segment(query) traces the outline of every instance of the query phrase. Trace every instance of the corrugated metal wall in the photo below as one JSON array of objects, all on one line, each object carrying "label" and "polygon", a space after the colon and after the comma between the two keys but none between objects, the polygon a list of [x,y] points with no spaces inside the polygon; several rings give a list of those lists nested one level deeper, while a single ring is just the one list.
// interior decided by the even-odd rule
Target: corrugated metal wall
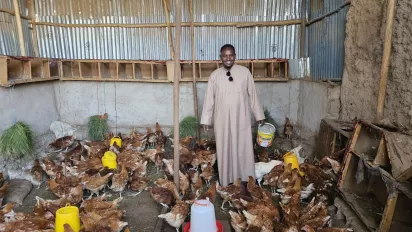
[{"label": "corrugated metal wall", "polygon": [[[344,47],[346,23],[346,16],[349,6],[345,6],[340,11],[310,25],[307,34],[309,43],[308,46],[310,61],[310,70],[312,79],[317,80],[334,79],[338,80],[342,78],[344,67]],[[309,11],[309,21],[332,11],[342,6],[347,1],[343,0],[311,0]]]},{"label": "corrugated metal wall", "polygon": [[[0,12],[0,54],[3,54],[13,56],[20,56],[21,54],[18,35],[16,20],[15,16],[4,12]],[[24,36],[26,55],[29,56],[34,56],[33,42],[32,37],[32,33],[29,27],[28,21],[22,18],[23,38]],[[0,0],[0,8],[8,9],[14,11],[13,0]],[[27,11],[25,5],[25,1],[21,1],[22,4],[19,5],[20,11],[22,15],[27,15]]]},{"label": "corrugated metal wall", "polygon": [[[116,28],[110,27],[88,28],[74,28],[43,26],[37,25],[37,32],[40,56],[45,57],[77,59],[135,59],[149,60],[170,59],[170,53],[167,32],[167,28]],[[289,26],[244,28],[226,27],[195,27],[195,54],[197,60],[217,60],[220,47],[226,43],[230,43],[237,47],[238,59],[246,59],[281,58],[296,59],[299,55],[299,43],[300,25],[293,25]],[[162,23],[166,21],[162,0],[43,0],[36,2],[37,21],[42,22],[86,24],[106,23],[125,24]],[[301,0],[228,0],[224,1],[212,0],[204,1],[194,0],[194,16],[195,22],[228,22],[288,20],[301,18]],[[190,27],[182,27],[181,59],[191,60],[191,46]],[[190,22],[188,1],[184,1],[182,22]],[[172,10],[171,15],[174,16],[174,1],[170,1]],[[170,22],[174,22],[173,16]]]}]

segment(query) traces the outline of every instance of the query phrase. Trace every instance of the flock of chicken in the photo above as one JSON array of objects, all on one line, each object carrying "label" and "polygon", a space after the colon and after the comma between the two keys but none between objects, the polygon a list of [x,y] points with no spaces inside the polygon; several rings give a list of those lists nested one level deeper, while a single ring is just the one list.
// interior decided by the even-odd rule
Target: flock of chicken
[{"label": "flock of chicken", "polygon": [[[214,203],[217,193],[223,200],[221,208],[228,202],[230,206],[231,225],[237,231],[324,231],[348,231],[347,229],[331,228],[324,228],[329,220],[326,208],[326,202],[334,186],[319,166],[306,163],[300,165],[300,170],[306,174],[302,177],[298,171],[275,160],[255,163],[256,177],[250,176],[248,182],[242,183],[240,179],[228,186],[220,186],[218,181],[211,181],[215,175],[214,166],[216,162],[215,142],[185,138],[179,140],[180,164],[179,170],[180,185],[178,190],[173,181],[173,159],[164,152],[164,146],[168,141],[157,123],[154,133],[149,128],[145,135],[133,131],[129,137],[123,138],[121,147],[115,143],[110,146],[110,139],[114,135],[108,135],[105,141],[81,143],[68,136],[59,139],[49,145],[57,155],[56,159],[44,158],[41,162],[37,159],[30,173],[37,182],[42,183],[44,171],[49,177],[47,181],[48,187],[59,199],[55,200],[47,200],[37,197],[33,214],[17,213],[13,211],[14,204],[9,203],[0,212],[0,231],[53,231],[56,211],[67,204],[80,206],[81,231],[129,231],[127,222],[122,221],[125,211],[117,209],[122,198],[121,193],[128,189],[136,192],[135,196],[147,189],[155,201],[167,208],[172,208],[169,212],[159,215],[178,231],[189,214],[190,205],[197,199],[207,199]],[[107,150],[116,152],[118,168],[113,170],[104,167],[101,160]],[[154,163],[158,170],[164,170],[164,178],[159,178],[150,185],[150,180],[146,175],[148,162]],[[120,192],[120,197],[112,201],[108,200],[109,194],[98,195],[107,188],[114,192]],[[281,195],[280,207],[273,203],[273,195]],[[301,200],[311,199],[310,203],[302,210]],[[7,187],[7,182],[0,189],[0,201]],[[269,187],[270,192],[260,186],[261,182]],[[64,232],[73,231],[67,223]],[[83,196],[84,190],[88,190],[89,196]]]}]

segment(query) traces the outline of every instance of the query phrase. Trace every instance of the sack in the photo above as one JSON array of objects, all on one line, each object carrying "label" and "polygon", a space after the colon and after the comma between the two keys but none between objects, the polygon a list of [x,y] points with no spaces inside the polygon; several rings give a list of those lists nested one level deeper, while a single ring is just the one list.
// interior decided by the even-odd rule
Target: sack
[{"label": "sack", "polygon": [[30,181],[21,179],[12,179],[8,181],[8,185],[6,194],[4,199],[4,203],[14,202],[19,205],[22,205],[25,198],[30,192],[32,188],[32,185]]}]

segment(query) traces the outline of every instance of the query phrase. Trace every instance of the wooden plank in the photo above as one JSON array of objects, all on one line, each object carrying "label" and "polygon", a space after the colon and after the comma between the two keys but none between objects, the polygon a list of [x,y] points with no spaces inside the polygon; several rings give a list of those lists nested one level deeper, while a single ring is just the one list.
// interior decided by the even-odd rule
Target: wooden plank
[{"label": "wooden plank", "polygon": [[49,81],[59,80],[59,78],[57,77],[52,77],[54,78],[49,78],[45,79],[41,78],[32,79],[16,80],[10,81],[4,84],[0,84],[0,86],[5,87],[9,87],[9,85],[23,84],[30,83],[42,82]]},{"label": "wooden plank", "polygon": [[388,0],[387,3],[386,28],[385,29],[384,50],[382,60],[381,70],[380,75],[380,79],[378,96],[377,117],[377,121],[383,120],[383,113],[386,94],[387,83],[391,52],[392,47],[392,43],[393,25],[395,13],[395,7],[398,0]]},{"label": "wooden plank", "polygon": [[68,77],[70,78],[62,77],[64,78],[60,78],[60,80],[65,81],[91,81],[106,82],[110,82],[114,81],[119,82],[136,82],[155,83],[171,83],[170,81],[166,80],[160,80],[142,79],[125,79],[107,78],[86,78],[88,79],[77,77]]},{"label": "wooden plank", "polygon": [[[34,53],[36,57],[39,57],[38,41],[37,38],[37,28],[35,24],[33,24],[32,27],[32,37],[33,43]],[[36,21],[35,12],[34,0],[28,0],[28,11],[29,17],[33,20],[31,21]]]},{"label": "wooden plank", "polygon": [[[198,121],[199,114],[198,116],[198,104],[197,95],[196,72],[195,53],[195,46],[194,27],[194,23],[193,4],[193,0],[189,0],[190,17],[191,25],[191,45],[192,63],[193,83],[193,87],[192,85],[193,91],[194,107],[194,111],[195,117]],[[200,132],[200,128],[199,126],[197,132],[196,130],[197,138],[199,138]]]},{"label": "wooden plank", "polygon": [[151,79],[154,80],[154,66],[155,65],[151,64]]},{"label": "wooden plank", "polygon": [[374,165],[382,166],[386,166],[390,164],[390,163],[386,147],[386,143],[384,138],[382,135],[382,137],[380,140],[380,141],[378,149],[377,154],[373,162]]},{"label": "wooden plank", "polygon": [[[0,12],[7,13],[14,16],[16,15],[14,11],[6,8],[0,8]],[[27,16],[20,15],[20,17],[29,21],[33,19],[32,18]]]},{"label": "wooden plank", "polygon": [[0,56],[0,84],[6,84],[8,81],[8,74],[7,61],[7,57],[5,56]]},{"label": "wooden plank", "polygon": [[355,129],[351,142],[350,147],[350,151],[354,151],[354,149],[356,145],[357,140],[361,130],[362,126],[363,125],[358,123],[355,128]]},{"label": "wooden plank", "polygon": [[170,49],[171,58],[173,61],[174,57],[174,50],[172,34],[170,23],[170,4],[169,0],[163,0],[163,6],[166,18],[166,24],[168,32],[168,41]]},{"label": "wooden plank", "polygon": [[22,27],[21,17],[20,12],[18,0],[13,0],[14,9],[16,17],[16,21],[18,33],[19,42],[21,54],[21,56],[26,56],[26,53],[24,39]]},{"label": "wooden plank", "polygon": [[412,136],[393,132],[385,133],[385,138],[388,154],[392,168],[392,175],[396,180],[401,181],[406,181],[412,177]]},{"label": "wooden plank", "polygon": [[338,184],[339,188],[343,188],[344,184],[345,183],[348,172],[352,158],[353,154],[349,151],[346,156],[344,163],[345,165],[342,171],[341,177]]},{"label": "wooden plank", "polygon": [[392,221],[394,214],[398,198],[398,194],[399,193],[395,192],[389,195],[384,211],[380,225],[378,230],[376,231],[379,232],[389,232],[391,227]]}]

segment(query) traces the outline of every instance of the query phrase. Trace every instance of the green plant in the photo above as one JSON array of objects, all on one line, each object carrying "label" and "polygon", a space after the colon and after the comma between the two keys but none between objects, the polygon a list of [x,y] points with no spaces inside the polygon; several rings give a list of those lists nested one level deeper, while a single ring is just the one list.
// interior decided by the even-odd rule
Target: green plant
[{"label": "green plant", "polygon": [[33,151],[34,146],[33,141],[33,133],[28,125],[27,125],[22,122],[17,122],[5,131],[0,138],[0,154],[8,157],[15,158],[19,158],[23,156],[30,155]]},{"label": "green plant", "polygon": [[195,117],[193,116],[187,116],[181,120],[179,124],[179,130],[180,138],[183,138],[189,136],[196,137],[199,124],[199,123]]},{"label": "green plant", "polygon": [[109,127],[107,121],[107,117],[103,117],[98,115],[94,115],[94,116],[89,117],[88,128],[88,134],[90,139],[94,141],[99,141],[104,140],[104,135],[109,131]]}]

